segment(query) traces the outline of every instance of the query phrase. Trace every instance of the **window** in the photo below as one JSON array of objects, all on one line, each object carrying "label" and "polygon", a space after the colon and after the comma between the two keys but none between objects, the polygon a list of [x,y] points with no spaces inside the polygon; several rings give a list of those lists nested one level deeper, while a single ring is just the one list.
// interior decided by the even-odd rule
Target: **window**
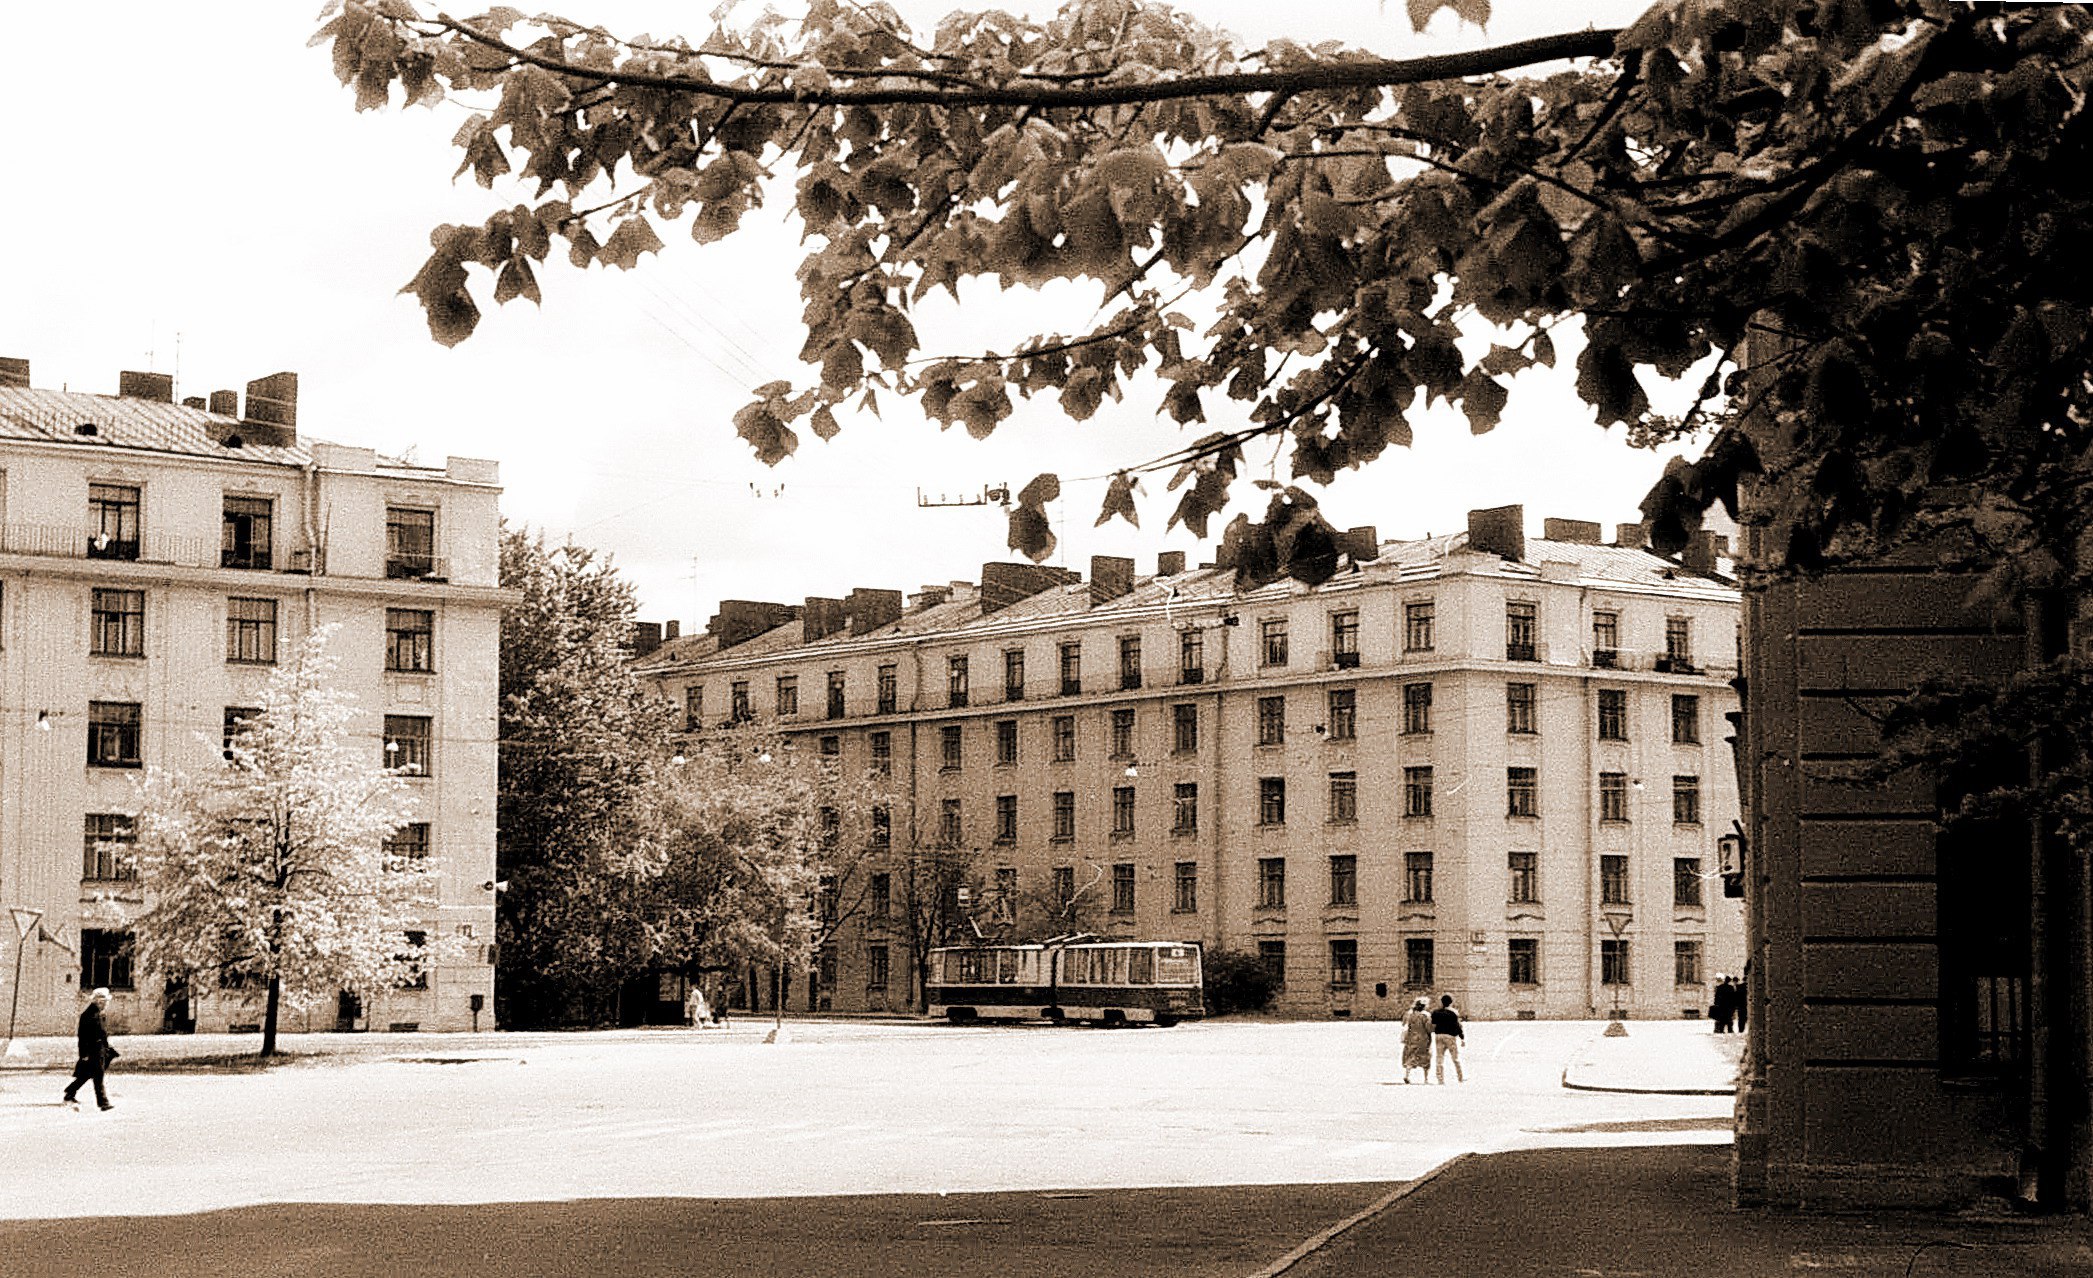
[{"label": "window", "polygon": [[1285,700],[1283,696],[1260,697],[1257,702],[1258,734],[1257,744],[1261,746],[1274,746],[1283,744],[1285,733]]},{"label": "window", "polygon": [[253,720],[260,716],[261,710],[257,707],[225,707],[223,713],[223,729],[222,744],[223,756],[228,763],[233,760],[232,745],[235,738],[250,727]]},{"label": "window", "polygon": [[1197,913],[1197,863],[1192,861],[1179,861],[1174,864],[1174,889],[1172,910],[1176,913]]},{"label": "window", "polygon": [[1265,826],[1283,825],[1285,821],[1285,779],[1280,777],[1260,777],[1259,782],[1259,824]]},{"label": "window", "polygon": [[1357,871],[1356,856],[1347,854],[1329,856],[1329,904],[1333,906],[1357,906]]},{"label": "window", "polygon": [[135,828],[131,817],[122,814],[90,813],[84,817],[82,880],[97,882],[132,882],[139,878],[134,848],[136,840]]},{"label": "window", "polygon": [[1530,851],[1513,851],[1508,853],[1509,889],[1508,900],[1513,903],[1535,903],[1539,902],[1537,874],[1537,853]]},{"label": "window", "polygon": [[1613,664],[1618,652],[1619,617],[1614,611],[1594,611],[1592,621],[1595,664],[1603,666]]},{"label": "window", "polygon": [[1121,759],[1133,758],[1135,754],[1135,735],[1136,713],[1132,708],[1113,709],[1110,720],[1111,738],[1111,757]]},{"label": "window", "polygon": [[[843,718],[846,714],[846,672],[832,669],[826,675],[826,718],[831,719]],[[883,666],[879,668],[878,696],[878,713],[893,713],[895,709],[895,666]]]},{"label": "window", "polygon": [[1530,601],[1513,601],[1506,604],[1506,660],[1531,661],[1537,660],[1537,605]]},{"label": "window", "polygon": [[1056,841],[1070,841],[1076,837],[1076,816],[1074,791],[1055,791],[1052,796],[1052,839]]},{"label": "window", "polygon": [[1173,795],[1172,832],[1176,834],[1194,834],[1198,827],[1198,783],[1180,782],[1175,785]]},{"label": "window", "polygon": [[966,707],[969,702],[969,658],[964,655],[955,655],[948,658],[948,707]]},{"label": "window", "polygon": [[91,599],[91,654],[101,656],[142,656],[144,648],[144,591],[93,589]]},{"label": "window", "polygon": [[995,726],[996,737],[995,756],[996,764],[1005,766],[1014,765],[1019,762],[1019,746],[1018,723],[1015,719],[998,720]]},{"label": "window", "polygon": [[959,771],[962,766],[962,728],[958,725],[943,725],[940,730],[940,768],[945,771]]},{"label": "window", "polygon": [[1260,621],[1260,666],[1285,666],[1289,660],[1288,623],[1285,618],[1268,618]]},{"label": "window", "polygon": [[[898,681],[897,666],[890,664],[878,666],[876,677],[876,714],[895,714],[898,704]],[[845,677],[842,671],[833,671],[828,676],[828,718],[843,718],[845,711]]]},{"label": "window", "polygon": [[688,685],[684,692],[684,732],[697,732],[703,729],[703,690],[701,685]]},{"label": "window", "polygon": [[1332,663],[1339,669],[1356,668],[1360,663],[1359,640],[1359,615],[1355,609],[1330,614]]},{"label": "window", "polygon": [[397,828],[382,841],[381,849],[384,865],[391,870],[405,870],[411,867],[420,867],[426,864],[430,846],[430,825],[426,822],[410,822]]},{"label": "window", "polygon": [[785,675],[776,677],[775,690],[775,713],[780,718],[796,716],[798,712],[798,695],[797,676]]},{"label": "window", "polygon": [[1329,984],[1331,989],[1351,989],[1357,985],[1357,940],[1350,938],[1339,938],[1328,941],[1330,967]]},{"label": "window", "polygon": [[1674,942],[1674,984],[1680,986],[1698,986],[1702,984],[1702,943],[1698,940],[1680,940]]},{"label": "window", "polygon": [[1403,707],[1402,732],[1407,735],[1430,733],[1432,728],[1433,685],[1427,682],[1404,684],[1403,689]]},{"label": "window", "polygon": [[1404,816],[1409,817],[1430,817],[1433,813],[1433,769],[1429,766],[1412,766],[1403,768],[1404,782]]},{"label": "window", "polygon": [[1514,817],[1537,817],[1537,769],[1530,767],[1512,767],[1507,769],[1507,815]]},{"label": "window", "polygon": [[431,774],[432,719],[424,716],[385,715],[383,720],[384,744],[384,757],[386,765],[412,776],[427,776]]},{"label": "window", "polygon": [[1120,689],[1125,690],[1139,689],[1142,685],[1141,642],[1139,635],[1121,636],[1118,641]]},{"label": "window", "polygon": [[1605,822],[1626,822],[1630,820],[1628,804],[1628,784],[1626,774],[1619,772],[1600,772],[1599,777],[1600,821]]},{"label": "window", "polygon": [[1112,867],[1112,885],[1111,914],[1132,914],[1135,909],[1135,866],[1130,863],[1115,863]]},{"label": "window", "polygon": [[1433,650],[1434,644],[1433,628],[1434,618],[1434,605],[1431,599],[1406,603],[1404,607],[1404,651],[1409,652],[1425,652]]},{"label": "window", "polygon": [[1070,866],[1056,866],[1051,869],[1051,890],[1053,900],[1064,907],[1072,902],[1075,895],[1074,868]]},{"label": "window", "polygon": [[891,846],[891,809],[885,805],[874,805],[870,813],[870,842],[874,847],[885,848]]},{"label": "window", "polygon": [[1630,904],[1628,857],[1624,855],[1608,854],[1600,856],[1601,901],[1605,904]]},{"label": "window", "polygon": [[749,682],[745,680],[734,680],[730,686],[730,720],[737,724],[749,721],[752,717]]},{"label": "window", "polygon": [[1346,825],[1357,821],[1357,782],[1356,773],[1349,771],[1329,773],[1328,804],[1328,822]]},{"label": "window", "polygon": [[822,805],[818,813],[820,828],[820,846],[823,852],[833,854],[840,842],[841,828],[841,812],[833,806]]},{"label": "window", "polygon": [[1427,904],[1433,902],[1433,853],[1428,850],[1405,853],[1405,903]]},{"label": "window", "polygon": [[407,930],[402,933],[404,949],[395,953],[395,988],[406,990],[427,989],[429,984],[427,970],[422,956],[427,940],[426,932],[421,930]]},{"label": "window", "polygon": [[892,737],[891,732],[883,730],[870,733],[868,739],[872,770],[875,775],[884,778],[892,775]]},{"label": "window", "polygon": [[419,578],[435,575],[435,511],[390,507],[387,511],[387,541],[386,574],[389,578]]},{"label": "window", "polygon": [[1514,682],[1506,684],[1507,730],[1509,734],[1533,734],[1537,732],[1536,708],[1536,685],[1529,682]]},{"label": "window", "polygon": [[995,885],[993,903],[993,914],[998,919],[1006,922],[1015,921],[1018,894],[1018,870],[1014,867],[998,867],[995,872]]},{"label": "window", "polygon": [[1081,643],[1062,643],[1059,648],[1059,669],[1061,692],[1064,696],[1079,695],[1081,691]]},{"label": "window", "polygon": [[1072,762],[1076,756],[1075,718],[1071,715],[1054,716],[1052,723],[1052,757],[1055,762]]},{"label": "window", "polygon": [[1260,940],[1257,944],[1257,952],[1260,963],[1271,978],[1274,991],[1283,991],[1285,987],[1286,945],[1283,940]]},{"label": "window", "polygon": [[964,835],[962,801],[957,798],[946,798],[941,801],[940,818],[940,846],[947,848],[956,848],[962,843]]},{"label": "window", "polygon": [[[876,922],[885,922],[891,918],[892,908],[892,887],[891,874],[886,872],[870,874],[868,884],[868,912],[870,919]],[[881,950],[885,947],[874,947]]]},{"label": "window", "polygon": [[1179,754],[1194,754],[1198,748],[1198,707],[1192,703],[1179,703],[1172,706],[1173,722],[1173,752]]},{"label": "window", "polygon": [[1602,689],[1597,692],[1597,732],[1599,740],[1612,741],[1628,741],[1626,690]]},{"label": "window", "polygon": [[1276,909],[1285,907],[1285,859],[1278,857],[1258,858],[1258,907]]},{"label": "window", "polygon": [[1684,617],[1669,617],[1666,621],[1665,641],[1666,645],[1666,656],[1670,669],[1675,672],[1693,673],[1691,619]]},{"label": "window", "polygon": [[833,923],[838,919],[840,900],[840,893],[838,881],[835,875],[825,874],[819,877],[816,894],[816,919],[823,923]]},{"label": "window", "polygon": [[1672,695],[1671,706],[1672,740],[1674,744],[1696,745],[1700,743],[1699,730],[1699,696],[1689,695]]},{"label": "window", "polygon": [[1600,940],[1601,952],[1601,980],[1604,985],[1625,986],[1630,984],[1630,965],[1629,942],[1626,938],[1606,938]]},{"label": "window", "polygon": [[89,488],[89,537],[87,552],[89,558],[120,560],[137,560],[140,554],[142,501],[140,487],[125,485],[90,483]]},{"label": "window", "polygon": [[1003,654],[1004,682],[1004,693],[1006,701],[1020,701],[1024,699],[1025,681],[1025,654],[1023,649],[1006,649]]},{"label": "window", "polygon": [[1538,985],[1538,938],[1522,938],[1510,938],[1508,942],[1508,963],[1507,978],[1510,985]]},{"label": "window", "polygon": [[[841,739],[839,735],[830,734],[819,736],[818,741],[818,754],[825,759],[832,759],[839,758],[841,753]],[[794,748],[794,743],[788,740],[785,748],[790,749]]]},{"label": "window", "polygon": [[1404,985],[1411,988],[1427,988],[1435,984],[1434,941],[1428,937],[1407,937],[1404,941],[1405,967]]},{"label": "window", "polygon": [[1122,786],[1113,788],[1113,814],[1112,833],[1114,837],[1131,837],[1135,830],[1135,788],[1131,786]]},{"label": "window", "polygon": [[[387,671],[423,673],[433,671],[433,611],[387,608],[386,613],[387,643],[385,667]],[[250,601],[268,603],[273,627],[274,605],[272,601]],[[273,653],[273,639],[268,649]],[[244,601],[234,600],[235,606]]]},{"label": "window", "polygon": [[132,934],[126,931],[82,928],[80,932],[81,982],[83,990],[103,987],[127,990],[133,988],[132,961]]},{"label": "window", "polygon": [[1697,825],[1701,822],[1699,780],[1697,776],[1685,775],[1674,775],[1673,780],[1673,820],[1675,825]]},{"label": "window", "polygon": [[1198,684],[1203,682],[1203,633],[1197,629],[1188,629],[1180,633],[1179,673],[1178,680],[1180,684]]},{"label": "window", "polygon": [[[228,599],[226,661],[235,663],[274,664],[277,654],[277,600],[233,597]],[[392,658],[397,646],[388,635],[388,662]],[[393,610],[388,610],[388,621]]]},{"label": "window", "polygon": [[87,753],[89,766],[127,768],[141,768],[141,707],[139,703],[94,701],[89,703]]},{"label": "window", "polygon": [[888,947],[883,944],[868,945],[866,952],[867,964],[867,975],[866,982],[868,990],[883,990],[887,987],[890,975],[890,960]]},{"label": "window", "polygon": [[1349,688],[1335,688],[1328,691],[1327,725],[1328,739],[1332,741],[1351,741],[1356,738],[1357,718],[1356,690]]},{"label": "window", "polygon": [[223,514],[220,567],[243,569],[268,569],[272,567],[272,540],[273,504],[271,499],[228,495],[223,498]]},{"label": "window", "polygon": [[1678,857],[1674,859],[1674,906],[1703,906],[1701,863],[1700,858]]}]

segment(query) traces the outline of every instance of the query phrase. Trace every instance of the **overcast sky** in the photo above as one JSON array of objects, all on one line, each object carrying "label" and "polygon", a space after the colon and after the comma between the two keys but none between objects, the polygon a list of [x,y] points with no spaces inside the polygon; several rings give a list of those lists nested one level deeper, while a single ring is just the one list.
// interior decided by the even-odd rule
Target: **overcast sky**
[{"label": "overcast sky", "polygon": [[[727,242],[701,248],[667,229],[668,251],[631,274],[550,264],[539,273],[546,304],[491,306],[474,338],[449,351],[430,340],[418,304],[397,292],[424,259],[430,226],[481,219],[520,195],[451,182],[462,104],[359,114],[311,36],[312,8],[279,0],[74,0],[13,11],[0,107],[11,122],[10,197],[0,209],[0,355],[30,359],[36,386],[113,393],[121,368],[176,373],[178,395],[202,394],[286,368],[300,373],[302,434],[440,461],[448,454],[499,460],[507,519],[610,551],[640,589],[644,616],[701,624],[723,597],[783,600],[976,577],[983,561],[1010,558],[996,508],[920,509],[917,492],[954,497],[1054,469],[1064,476],[1058,561],[1085,571],[1090,554],[1134,554],[1146,573],[1164,548],[1210,559],[1214,543],[1163,528],[1173,497],[1150,485],[1141,529],[1093,526],[1104,480],[1072,481],[1156,456],[1190,439],[1154,417],[1154,383],[1078,426],[1047,401],[1026,405],[986,443],[938,430],[912,405],[887,401],[884,420],[845,418],[843,435],[766,470],[734,435],[730,418],[762,381],[815,376],[798,362],[797,230],[778,209],[755,215]],[[1521,376],[1500,429],[1478,440],[1444,407],[1416,419],[1416,442],[1321,494],[1333,524],[1375,524],[1384,538],[1455,530],[1470,507],[1523,503],[1534,529],[1544,514],[1626,522],[1665,461],[1597,428],[1573,391],[1564,371]],[[1336,38],[1396,57],[1631,20],[1647,0],[1499,0],[1487,34],[1441,16],[1425,38],[1410,34],[1402,0],[1195,0],[1184,7],[1258,45],[1281,35],[1305,42]],[[1096,306],[1094,289],[999,295],[992,286],[918,317],[930,353],[1009,348],[1039,327],[1076,331]],[[625,31],[703,35],[714,0],[546,0],[558,12]],[[926,27],[951,4],[908,0],[896,7]],[[1200,432],[1235,426],[1225,400]],[[1261,476],[1271,451],[1252,448],[1247,472]]]}]

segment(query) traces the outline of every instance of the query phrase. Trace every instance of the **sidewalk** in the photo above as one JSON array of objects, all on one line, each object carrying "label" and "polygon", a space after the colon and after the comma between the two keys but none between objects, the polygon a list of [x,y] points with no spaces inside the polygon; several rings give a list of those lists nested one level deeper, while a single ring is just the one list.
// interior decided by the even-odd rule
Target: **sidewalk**
[{"label": "sidewalk", "polygon": [[1743,1034],[1714,1034],[1707,1020],[1677,1021],[1628,1021],[1624,1037],[1608,1037],[1599,1032],[1566,1063],[1562,1078],[1563,1086],[1572,1090],[1682,1095],[1734,1095],[1738,1065],[1746,1040]]},{"label": "sidewalk", "polygon": [[1990,1278],[2077,1278],[2093,1272],[2093,1223],[2082,1219],[1874,1212],[1808,1214],[1733,1209],[1730,1204],[1730,1146],[1678,1146],[1528,1150],[1462,1157],[1384,1210],[1283,1271],[1283,1278],[1438,1278],[1448,1275],[1642,1275],[1648,1278],[1754,1278],[1831,1269],[1843,1278],[1914,1278],[1980,1274]]}]

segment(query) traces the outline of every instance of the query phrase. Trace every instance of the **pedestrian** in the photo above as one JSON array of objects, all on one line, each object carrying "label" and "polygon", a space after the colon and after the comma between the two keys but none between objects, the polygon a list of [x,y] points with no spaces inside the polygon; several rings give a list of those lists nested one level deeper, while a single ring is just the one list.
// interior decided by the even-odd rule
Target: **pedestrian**
[{"label": "pedestrian", "polygon": [[1714,1022],[1714,1032],[1718,1034],[1731,1033],[1732,1023],[1737,1011],[1736,989],[1726,974],[1718,974],[1717,983],[1713,991],[1710,1015]]},{"label": "pedestrian", "polygon": [[1747,959],[1745,973],[1739,977],[1734,988],[1733,1005],[1735,1031],[1741,1034],[1745,1031],[1747,1016],[1747,990],[1749,961]]},{"label": "pedestrian", "polygon": [[105,1111],[113,1108],[106,1091],[105,1074],[107,1066],[118,1054],[110,1043],[102,1012],[112,997],[107,987],[98,987],[92,991],[87,1007],[81,1013],[78,1024],[77,1043],[78,1056],[72,1081],[64,1091],[64,1103],[77,1107],[76,1095],[83,1085],[91,1081],[99,1108]]},{"label": "pedestrian", "polygon": [[1457,1082],[1465,1082],[1460,1059],[1460,1045],[1465,1036],[1461,1018],[1454,1006],[1450,995],[1442,995],[1439,1008],[1432,1011],[1429,1018],[1433,1034],[1433,1055],[1438,1083],[1443,1085],[1445,1064],[1450,1057],[1455,1069]]},{"label": "pedestrian", "polygon": [[1410,1074],[1413,1069],[1423,1071],[1429,1083],[1431,1075],[1430,1065],[1433,1036],[1432,1019],[1427,1010],[1426,1000],[1419,998],[1405,1015],[1401,1065],[1405,1085],[1411,1082]]}]

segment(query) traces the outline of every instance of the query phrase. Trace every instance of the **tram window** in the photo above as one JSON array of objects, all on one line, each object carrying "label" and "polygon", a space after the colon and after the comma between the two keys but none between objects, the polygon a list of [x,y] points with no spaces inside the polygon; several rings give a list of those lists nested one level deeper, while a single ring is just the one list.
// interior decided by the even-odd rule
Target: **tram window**
[{"label": "tram window", "polygon": [[1154,951],[1147,949],[1136,949],[1127,952],[1129,960],[1129,983],[1137,985],[1154,984]]},{"label": "tram window", "polygon": [[1003,950],[998,953],[998,970],[997,979],[999,983],[1015,983],[1018,978],[1018,954],[1011,950]]},{"label": "tram window", "polygon": [[1158,958],[1158,981],[1171,984],[1189,984],[1193,980],[1194,970],[1189,947],[1171,947],[1160,952]]}]

